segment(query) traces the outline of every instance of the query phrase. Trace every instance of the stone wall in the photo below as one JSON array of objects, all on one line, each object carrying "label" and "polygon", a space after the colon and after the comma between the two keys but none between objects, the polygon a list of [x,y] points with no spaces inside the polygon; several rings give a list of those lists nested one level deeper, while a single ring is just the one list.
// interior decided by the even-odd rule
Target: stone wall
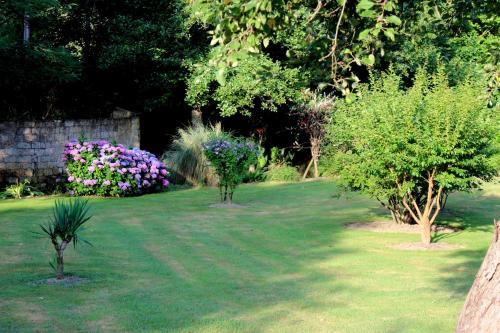
[{"label": "stone wall", "polygon": [[97,140],[101,139],[118,142],[127,146],[140,147],[140,127],[139,118],[135,117],[128,111],[115,111],[112,118],[106,119],[51,121],[5,122],[0,124],[0,183],[12,183],[18,178],[23,179],[27,178],[36,183],[43,183],[63,173],[64,165],[61,159],[65,143],[72,139],[78,139],[82,133],[88,140]]}]

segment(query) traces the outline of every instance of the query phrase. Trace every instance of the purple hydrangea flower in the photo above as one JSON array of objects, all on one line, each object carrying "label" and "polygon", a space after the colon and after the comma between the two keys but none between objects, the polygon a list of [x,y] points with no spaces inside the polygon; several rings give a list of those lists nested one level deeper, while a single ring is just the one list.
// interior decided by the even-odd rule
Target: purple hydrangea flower
[{"label": "purple hydrangea flower", "polygon": [[118,182],[118,185],[121,190],[126,191],[130,186],[131,185],[127,182],[120,182],[122,181]]},{"label": "purple hydrangea flower", "polygon": [[[104,140],[85,142],[81,144],[73,140],[64,145],[63,159],[68,166],[77,163],[85,165],[84,171],[80,167],[67,169],[68,173],[69,188],[76,191],[76,183],[81,183],[90,189],[99,183],[105,186],[116,186],[122,191],[128,191],[145,187],[150,187],[157,184],[165,186],[168,186],[168,181],[165,177],[169,174],[164,163],[160,162],[153,154],[136,148],[132,149],[128,149],[121,145],[114,145]],[[108,179],[101,178],[101,176],[109,172],[114,173],[115,182]],[[105,171],[102,173],[95,173],[97,169]],[[68,170],[81,170],[73,173]],[[131,178],[135,181],[130,182]]]}]

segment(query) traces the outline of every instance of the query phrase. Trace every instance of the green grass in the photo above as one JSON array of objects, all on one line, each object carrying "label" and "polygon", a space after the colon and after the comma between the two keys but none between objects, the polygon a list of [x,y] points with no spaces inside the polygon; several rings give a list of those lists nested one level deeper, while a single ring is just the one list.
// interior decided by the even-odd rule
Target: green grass
[{"label": "green grass", "polygon": [[405,251],[388,248],[391,244],[420,240],[418,234],[383,234],[342,228],[345,222],[387,219],[386,212],[370,199],[355,195],[348,198],[335,199],[335,184],[327,181],[274,185],[264,184],[240,186],[235,195],[235,201],[248,207],[237,209],[209,208],[218,198],[217,189],[191,189],[132,198],[92,200],[94,216],[83,235],[95,245],[66,250],[66,272],[90,279],[88,283],[72,286],[39,285],[37,281],[53,276],[48,263],[53,253],[48,241],[36,238],[31,234],[49,215],[54,198],[0,201],[0,332],[316,332],[452,332],[467,292],[491,240],[492,219],[499,216],[499,185],[490,185],[487,190],[473,194],[458,194],[450,197],[447,211],[441,218],[441,222],[460,223],[467,227],[463,232],[444,237],[441,242],[461,244],[464,248],[448,251]]}]

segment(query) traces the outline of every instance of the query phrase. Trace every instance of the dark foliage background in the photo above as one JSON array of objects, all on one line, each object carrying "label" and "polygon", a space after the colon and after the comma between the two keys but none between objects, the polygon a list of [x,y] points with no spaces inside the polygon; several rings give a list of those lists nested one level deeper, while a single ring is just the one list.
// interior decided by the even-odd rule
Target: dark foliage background
[{"label": "dark foliage background", "polygon": [[[211,49],[209,31],[213,26],[201,24],[190,15],[188,2],[183,0],[0,0],[0,121],[13,120],[106,117],[117,107],[128,109],[141,115],[143,148],[159,154],[166,148],[176,127],[190,124],[192,106],[186,102],[187,83],[195,77],[192,64],[207,65]],[[393,13],[402,20],[393,40],[383,35],[372,43],[381,43],[370,52],[384,48],[384,56],[377,55],[375,64],[354,65],[350,70],[362,81],[367,81],[369,70],[374,73],[385,70],[392,64],[394,70],[405,75],[410,83],[418,66],[425,64],[431,72],[440,64],[446,65],[451,80],[458,80],[472,73],[487,80],[498,74],[499,1],[436,0],[432,1],[398,1]],[[302,0],[296,2],[294,22],[274,35],[262,56],[280,65],[282,72],[298,69],[300,74],[296,89],[317,89],[330,79],[328,64],[318,61],[329,49],[328,40],[336,28],[337,2],[325,2],[325,8],[310,24],[307,19],[316,9],[318,1]],[[276,112],[264,110],[257,101],[249,116],[237,114],[227,117],[221,117],[220,102],[209,98],[202,109],[204,122],[222,121],[224,127],[242,135],[263,139],[265,146],[293,147],[302,145],[306,140],[289,111],[292,101],[279,105]],[[357,14],[355,4],[348,4],[340,32],[347,36],[354,29],[358,31],[370,26],[370,22]],[[29,16],[31,37],[28,43],[23,42],[23,20]],[[362,47],[363,41],[349,40],[351,48]],[[342,95],[331,85],[323,91]],[[308,155],[305,150],[298,150],[298,161]],[[215,81],[210,84],[209,92],[214,92],[218,85]],[[491,90],[493,100],[496,89]]]}]

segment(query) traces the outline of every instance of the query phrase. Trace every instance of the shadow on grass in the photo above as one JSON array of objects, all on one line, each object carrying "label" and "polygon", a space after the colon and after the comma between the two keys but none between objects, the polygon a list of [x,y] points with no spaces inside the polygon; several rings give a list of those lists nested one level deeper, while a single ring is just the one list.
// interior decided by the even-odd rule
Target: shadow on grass
[{"label": "shadow on grass", "polygon": [[460,250],[454,251],[448,255],[450,261],[455,261],[455,263],[443,266],[440,270],[446,277],[439,280],[436,285],[449,291],[452,293],[453,297],[457,297],[465,302],[466,296],[472,284],[486,253],[487,249],[482,250]]},{"label": "shadow on grass", "polygon": [[[499,219],[500,211],[500,197],[480,191],[470,193],[454,193],[450,195],[446,206],[439,215],[436,221],[436,225],[450,226],[458,228],[468,232],[491,232],[493,224],[492,223],[495,218]],[[391,221],[391,217],[388,210],[382,206],[371,206],[369,215],[381,217],[381,220]],[[451,233],[435,233],[433,236],[433,242],[435,242],[455,237],[461,233],[461,231]],[[373,220],[368,217],[366,222]]]},{"label": "shadow on grass", "polygon": [[[238,217],[226,212],[226,216],[219,218],[215,215],[206,217],[219,226],[215,229],[201,219],[194,221],[194,225],[181,227],[175,225],[145,224],[129,232],[127,238],[135,247],[132,260],[140,265],[134,269],[142,274],[134,276],[135,272],[126,278],[147,281],[143,287],[135,286],[136,293],[122,296],[121,302],[128,304],[127,308],[134,308],[134,312],[128,314],[122,323],[129,323],[124,328],[134,330],[146,327],[153,330],[166,328],[163,323],[168,322],[168,329],[195,330],[212,326],[216,329],[219,321],[224,319],[226,327],[237,329],[242,321],[257,331],[262,331],[273,322],[272,314],[265,310],[286,311],[295,303],[308,298],[311,292],[325,286],[334,276],[314,269],[315,262],[327,260],[333,256],[352,254],[354,250],[332,247],[332,239],[339,237],[339,230],[329,230],[331,237],[324,237],[321,243],[313,247],[304,240],[303,232],[294,229],[285,223],[267,223],[263,220],[234,222]],[[321,304],[311,298],[307,303],[312,312],[316,308],[331,307],[335,303]],[[143,297],[153,304],[163,304],[163,308],[151,309],[149,305],[138,303],[138,297]],[[332,289],[324,292],[336,292],[350,287],[332,282]],[[129,324],[139,322],[142,327]],[[114,229],[129,227],[121,225]],[[144,318],[141,314],[146,312],[148,316]],[[191,322],[192,326],[185,326]]]},{"label": "shadow on grass", "polygon": [[[19,331],[32,331],[36,328],[47,331],[73,331],[78,323],[84,331],[194,331],[257,332],[269,330],[278,320],[286,327],[298,327],[299,323],[289,322],[306,315],[312,317],[336,307],[347,308],[351,295],[363,294],[369,287],[353,283],[356,278],[348,266],[362,263],[360,250],[372,256],[374,248],[358,249],[358,245],[346,241],[347,231],[342,227],[345,222],[380,219],[383,209],[377,208],[372,200],[359,196],[347,199],[332,199],[333,187],[319,183],[243,186],[236,194],[236,203],[248,203],[249,207],[237,210],[209,210],[209,205],[218,201],[217,189],[177,191],[134,198],[93,200],[94,217],[85,236],[96,246],[80,248],[78,255],[68,254],[68,269],[77,275],[88,277],[95,282],[71,288],[16,286],[19,279],[36,279],[40,270],[47,272],[44,257],[40,257],[40,244],[27,242],[22,233],[43,221],[50,212],[51,203],[32,207],[28,205],[0,208],[0,230],[7,232],[4,240],[0,240],[2,256],[24,251],[29,256],[7,264],[0,264],[0,282],[13,286],[10,290],[0,291],[0,298],[9,303],[0,310],[10,316],[30,310],[27,304],[40,297],[51,297],[36,310],[45,315],[41,323],[19,316],[7,324]],[[463,250],[450,253],[451,265],[442,268],[455,273],[435,284],[454,291],[460,296],[471,282],[484,253]],[[480,216],[481,209],[463,216],[463,199],[450,198],[450,206],[465,219],[482,217],[473,224],[486,227],[487,218]],[[1,223],[14,218],[19,220],[5,228]],[[488,199],[481,204],[482,210],[495,203]],[[336,257],[343,257],[345,266],[336,265]],[[0,318],[0,330],[8,325]],[[368,292],[379,292],[376,285]],[[293,311],[303,311],[298,315],[293,315]],[[315,322],[309,318],[308,326]]]},{"label": "shadow on grass", "polygon": [[[8,263],[0,262],[0,281],[16,287],[0,293],[2,311],[16,318],[0,320],[0,328],[10,326],[12,330],[29,331],[35,327],[43,331],[72,331],[75,327],[75,310],[84,331],[121,331],[168,330],[191,331],[206,330],[245,331],[264,331],[279,318],[286,318],[298,303],[312,313],[317,310],[343,305],[341,301],[329,300],[326,304],[322,297],[314,297],[319,291],[333,294],[353,288],[344,282],[335,282],[335,276],[344,274],[342,267],[325,272],[315,266],[334,257],[354,254],[357,250],[335,246],[344,228],[331,222],[330,198],[322,194],[330,192],[325,186],[307,185],[317,188],[316,196],[300,198],[290,188],[302,188],[301,184],[273,185],[273,191],[265,192],[253,187],[246,188],[237,199],[252,203],[252,207],[239,210],[210,210],[209,205],[217,200],[216,190],[198,192],[196,197],[187,191],[113,200],[93,200],[93,218],[85,235],[95,247],[81,247],[75,255],[70,249],[66,260],[69,272],[90,279],[90,283],[69,288],[60,288],[56,286],[30,285],[30,281],[46,278],[50,270],[46,264],[47,254],[51,253],[50,243],[40,252],[40,241],[27,239],[25,234],[44,222],[50,213],[52,201],[31,206],[24,203],[3,208],[0,223],[8,222],[6,240],[0,242],[0,248],[5,256],[23,252],[28,256]],[[23,318],[13,314],[33,311],[25,301],[37,296],[50,298],[35,310],[45,314],[42,318]],[[336,202],[335,213],[348,215],[353,207]],[[324,212],[311,218],[311,210]],[[108,323],[101,323],[94,318],[107,318]],[[257,210],[270,214],[256,214]]]},{"label": "shadow on grass", "polygon": [[489,195],[478,196],[472,200],[468,200],[464,197],[457,196],[458,198],[451,203],[449,212],[445,217],[447,221],[459,222],[466,228],[458,233],[450,234],[449,236],[441,234],[439,240],[445,239],[464,232],[471,232],[475,233],[479,232],[486,233],[487,242],[482,249],[467,249],[452,251],[447,256],[451,264],[444,266],[440,271],[448,276],[439,281],[439,285],[460,297],[465,301],[465,298],[483,261],[493,236],[493,221],[495,216],[498,216],[498,197]]}]

